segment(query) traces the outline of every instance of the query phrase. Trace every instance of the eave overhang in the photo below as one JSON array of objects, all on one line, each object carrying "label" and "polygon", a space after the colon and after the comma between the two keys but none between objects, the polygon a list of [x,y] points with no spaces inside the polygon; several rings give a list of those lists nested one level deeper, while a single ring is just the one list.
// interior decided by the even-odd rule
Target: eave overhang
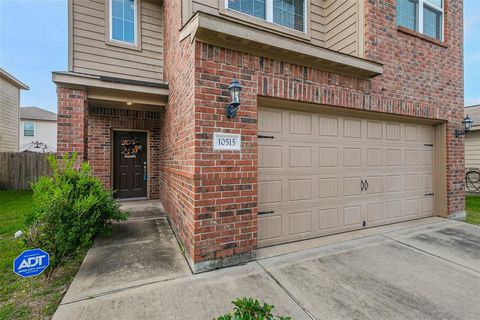
[{"label": "eave overhang", "polygon": [[1,68],[0,69],[0,76],[4,78],[20,89],[27,90],[29,90],[29,87],[25,84],[10,74],[5,70]]},{"label": "eave overhang", "polygon": [[112,101],[123,102],[128,101],[137,104],[165,106],[167,105],[169,92],[168,83],[164,82],[150,82],[95,75],[91,75],[71,72],[52,72],[52,80],[57,86],[75,89],[81,89],[87,91],[87,99],[92,100]]},{"label": "eave overhang", "polygon": [[195,40],[235,50],[278,59],[286,62],[313,67],[318,69],[363,79],[370,79],[384,73],[382,64],[313,45],[307,42],[276,34],[247,25],[235,22],[231,20],[201,12],[197,12],[181,30],[180,41],[190,36],[191,43]]}]

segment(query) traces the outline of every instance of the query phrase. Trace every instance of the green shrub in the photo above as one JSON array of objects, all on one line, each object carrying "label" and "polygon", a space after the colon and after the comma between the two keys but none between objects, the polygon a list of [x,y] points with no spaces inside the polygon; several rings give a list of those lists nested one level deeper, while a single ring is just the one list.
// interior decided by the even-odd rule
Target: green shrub
[{"label": "green shrub", "polygon": [[265,303],[263,305],[257,300],[250,298],[244,298],[238,299],[232,302],[235,306],[233,314],[227,314],[220,317],[216,320],[272,320],[276,319],[281,320],[290,320],[290,317],[281,317],[279,316],[275,317],[272,312],[274,308],[274,305],[269,305]]},{"label": "green shrub", "polygon": [[71,156],[64,156],[60,163],[52,154],[48,160],[53,172],[52,177],[41,177],[36,183],[32,184],[33,194],[33,211],[26,216],[26,223],[28,227],[25,239],[27,246],[43,249],[50,254],[50,262],[51,268],[49,274],[65,260],[75,256],[80,252],[91,246],[95,235],[108,233],[112,221],[127,220],[127,213],[120,210],[118,202],[112,197],[112,192],[104,189],[99,179],[94,177],[87,163],[83,163],[79,170],[75,169],[76,153]]}]

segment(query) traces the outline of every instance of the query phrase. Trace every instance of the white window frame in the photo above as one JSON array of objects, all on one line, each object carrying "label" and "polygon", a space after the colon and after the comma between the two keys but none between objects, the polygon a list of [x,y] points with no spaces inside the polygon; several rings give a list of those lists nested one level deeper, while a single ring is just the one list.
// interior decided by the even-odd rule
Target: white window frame
[{"label": "white window frame", "polygon": [[274,24],[278,26],[299,32],[301,32],[307,34],[308,28],[307,20],[308,16],[308,12],[307,11],[308,7],[307,2],[309,0],[303,0],[304,4],[304,18],[303,16],[304,22],[304,30],[299,30],[280,24],[274,22],[273,19],[273,0],[265,0],[266,5],[265,18],[266,19],[264,19],[250,15],[247,14],[237,10],[229,8],[229,0],[225,0],[225,4],[224,7],[229,10],[230,10],[246,15],[246,16],[254,18]]},{"label": "white window frame", "polygon": [[[35,138],[36,136],[37,130],[36,123],[34,122],[23,122],[23,137],[30,138]],[[28,124],[33,124],[33,136],[29,136],[25,135],[25,125],[27,125]]]},{"label": "white window frame", "polygon": [[138,44],[138,34],[137,30],[138,26],[138,16],[137,14],[138,10],[138,6],[139,0],[134,0],[134,42],[131,42],[119,40],[113,38],[113,16],[112,14],[113,0],[108,0],[109,2],[109,40],[114,43],[118,43],[127,45],[132,46],[137,46]]}]

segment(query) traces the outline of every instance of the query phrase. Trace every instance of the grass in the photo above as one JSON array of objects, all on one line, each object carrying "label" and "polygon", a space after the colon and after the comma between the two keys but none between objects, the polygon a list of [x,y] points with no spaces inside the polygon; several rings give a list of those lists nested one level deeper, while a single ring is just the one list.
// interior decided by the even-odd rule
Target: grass
[{"label": "grass", "polygon": [[83,258],[83,254],[59,268],[54,273],[49,279],[42,275],[24,279],[12,272],[13,261],[22,251],[27,249],[21,239],[14,239],[14,233],[18,230],[25,230],[24,220],[26,213],[32,210],[32,193],[28,191],[0,191],[0,298],[0,319],[50,319],[57,308],[63,296],[74,277]]},{"label": "grass", "polygon": [[466,207],[467,215],[466,222],[472,224],[476,225],[480,225],[480,196],[475,196],[469,195],[471,196],[466,196]]}]

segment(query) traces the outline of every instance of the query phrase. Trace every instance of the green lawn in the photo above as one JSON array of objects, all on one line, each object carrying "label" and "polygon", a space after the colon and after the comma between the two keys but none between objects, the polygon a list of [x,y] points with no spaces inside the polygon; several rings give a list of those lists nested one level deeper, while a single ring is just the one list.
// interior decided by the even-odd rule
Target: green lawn
[{"label": "green lawn", "polygon": [[24,279],[13,273],[13,260],[26,248],[21,239],[14,239],[14,233],[18,230],[25,230],[24,219],[26,213],[32,209],[32,193],[27,191],[0,191],[0,319],[50,319],[56,309],[74,276],[82,260],[83,256],[61,267],[48,279],[43,275]]},{"label": "green lawn", "polygon": [[466,222],[472,224],[476,225],[480,225],[480,196],[466,196],[466,205],[467,217]]}]

